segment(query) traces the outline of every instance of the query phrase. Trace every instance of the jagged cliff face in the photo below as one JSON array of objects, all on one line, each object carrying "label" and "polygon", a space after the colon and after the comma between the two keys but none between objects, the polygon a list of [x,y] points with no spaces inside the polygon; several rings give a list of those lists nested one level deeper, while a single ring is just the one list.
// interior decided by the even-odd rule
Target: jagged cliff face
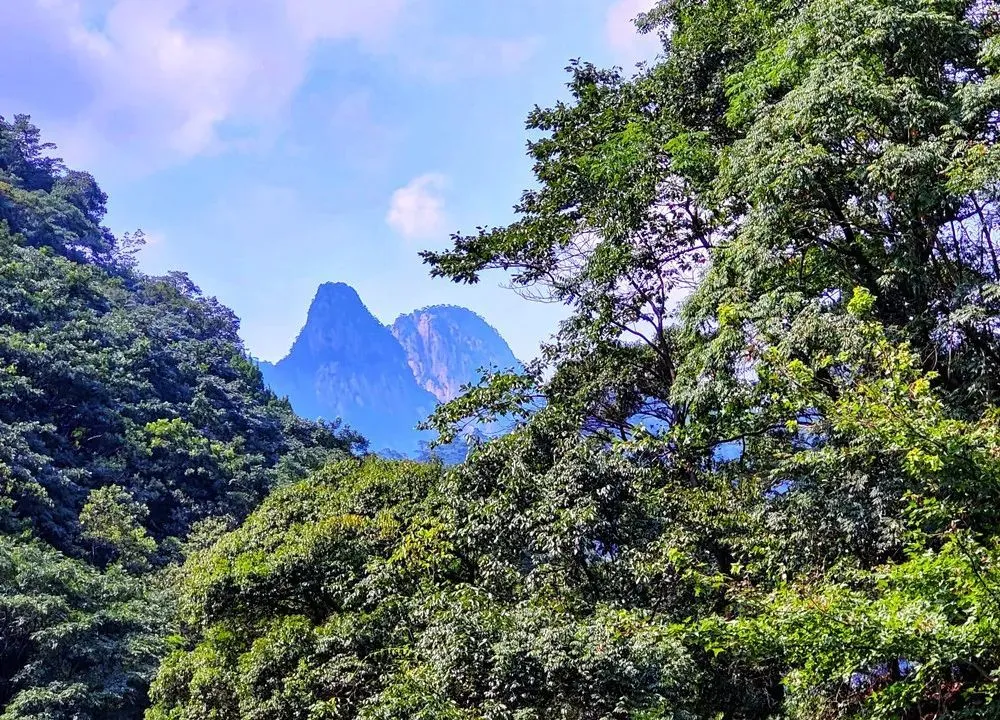
[{"label": "jagged cliff face", "polygon": [[369,439],[372,450],[414,454],[422,440],[432,440],[431,433],[418,433],[415,426],[432,412],[437,403],[455,398],[462,385],[479,380],[479,367],[520,367],[506,342],[484,319],[464,307],[433,306],[399,317],[390,330],[371,314],[354,289],[342,282],[321,285],[308,311],[306,322],[286,357],[275,364],[260,363],[266,382],[280,395],[287,396],[298,415],[309,418],[342,419]]},{"label": "jagged cliff face", "polygon": [[521,366],[500,334],[481,317],[468,309],[454,306],[432,306],[397,318],[390,331],[405,351],[409,366],[417,383],[441,402],[447,402],[458,395],[463,384],[478,382],[480,368],[495,366],[501,369]]}]

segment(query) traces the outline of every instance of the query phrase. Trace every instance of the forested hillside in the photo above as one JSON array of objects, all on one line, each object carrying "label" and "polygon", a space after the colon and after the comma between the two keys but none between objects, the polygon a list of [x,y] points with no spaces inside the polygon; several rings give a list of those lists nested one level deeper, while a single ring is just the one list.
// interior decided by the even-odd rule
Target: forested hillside
[{"label": "forested hillside", "polygon": [[492,268],[510,272],[515,290],[568,305],[573,313],[525,374],[497,374],[435,414],[444,431],[470,416],[520,415],[520,426],[452,469],[371,460],[334,465],[269,497],[244,525],[185,564],[178,640],[152,688],[152,719],[414,718],[427,719],[937,718],[996,717],[1000,662],[1000,264],[996,250],[1000,224],[1000,12],[988,0],[664,0],[641,23],[664,39],[664,56],[632,76],[577,61],[570,66],[570,99],[530,113],[535,186],[521,196],[513,224],[455,237],[449,250],[424,253],[433,274],[471,284]]},{"label": "forested hillside", "polygon": [[134,256],[142,235],[117,238],[101,224],[107,198],[90,175],[65,168],[26,116],[0,121],[0,568],[0,718],[139,718],[146,703],[145,689],[164,650],[164,640],[172,619],[167,582],[193,529],[203,538],[241,521],[274,486],[299,479],[328,460],[346,457],[360,439],[335,427],[302,421],[266,388],[237,335],[238,321],[231,311],[199,291],[182,273],[149,278],[136,270]]},{"label": "forested hillside", "polygon": [[[537,181],[518,201],[513,224],[455,236],[449,248],[422,254],[434,276],[471,284],[497,269],[526,296],[565,304],[571,314],[524,372],[498,372],[436,411],[430,422],[446,440],[470,421],[516,420],[514,431],[479,445],[456,467],[361,456],[365,445],[350,431],[303,421],[266,389],[238,338],[235,317],[179,274],[153,279],[135,269],[134,236],[117,238],[101,225],[106,199],[90,176],[63,168],[26,117],[0,122],[0,478],[0,720],[633,720],[938,719],[1000,717],[1000,128],[1000,9],[991,0],[660,0],[640,24],[663,40],[662,57],[632,74],[576,61],[569,66],[568,99],[531,112],[529,155]],[[305,344],[343,341],[317,332]]]}]

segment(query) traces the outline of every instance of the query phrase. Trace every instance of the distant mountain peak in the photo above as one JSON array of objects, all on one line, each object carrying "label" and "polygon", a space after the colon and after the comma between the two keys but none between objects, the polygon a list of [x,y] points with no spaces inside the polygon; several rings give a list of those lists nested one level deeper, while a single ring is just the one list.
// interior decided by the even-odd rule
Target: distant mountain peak
[{"label": "distant mountain peak", "polygon": [[343,282],[330,282],[320,285],[309,307],[305,323],[287,355],[276,364],[260,363],[267,382],[280,395],[287,395],[296,411],[307,417],[341,418],[371,440],[373,449],[413,452],[420,441],[431,437],[416,430],[416,423],[430,414],[437,403],[454,398],[462,385],[478,380],[478,367],[519,365],[505,342],[486,320],[467,308],[453,305],[432,305],[399,317],[390,329],[373,316],[353,287]]},{"label": "distant mountain peak", "polygon": [[342,282],[326,282],[319,286],[314,297],[313,304],[318,301],[331,302],[341,302],[345,301],[363,304],[359,295],[355,289],[349,284]]},{"label": "distant mountain peak", "polygon": [[331,311],[362,310],[368,314],[367,308],[355,289],[346,283],[340,282],[328,282],[319,286],[310,305],[308,313],[309,318],[317,313],[322,316]]},{"label": "distant mountain peak", "polygon": [[462,306],[451,304],[434,304],[419,308],[409,313],[398,315],[395,323],[408,317],[423,316],[444,318],[455,321],[462,321],[477,322],[499,336],[499,332],[481,315],[473,310]]},{"label": "distant mountain peak", "polygon": [[297,358],[300,362],[304,356],[312,357],[317,362],[321,362],[333,356],[350,359],[353,364],[375,360],[383,363],[389,358],[395,362],[401,361],[403,356],[390,334],[378,319],[371,313],[354,288],[342,282],[325,283],[318,288],[308,310],[306,320],[287,356]]},{"label": "distant mountain peak", "polygon": [[442,402],[447,402],[459,394],[463,385],[478,381],[480,368],[496,365],[502,367],[521,366],[497,330],[478,314],[466,308],[452,305],[434,305],[398,317],[391,328],[394,335],[406,352],[409,365],[419,385]]}]

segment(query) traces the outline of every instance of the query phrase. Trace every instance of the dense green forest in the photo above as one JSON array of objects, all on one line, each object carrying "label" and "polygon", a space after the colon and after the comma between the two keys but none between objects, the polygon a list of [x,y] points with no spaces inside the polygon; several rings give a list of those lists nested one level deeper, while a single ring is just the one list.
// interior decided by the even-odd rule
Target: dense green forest
[{"label": "dense green forest", "polygon": [[0,120],[0,497],[0,706],[3,718],[141,718],[147,687],[161,657],[171,622],[173,569],[188,549],[240,522],[272,489],[364,447],[351,432],[303,421],[266,388],[238,338],[238,323],[231,311],[201,293],[183,274],[149,278],[136,271],[134,255],[142,235],[116,238],[101,224],[107,199],[90,175],[64,168],[26,116]]},{"label": "dense green forest", "polygon": [[517,417],[514,431],[479,445],[455,467],[372,458],[352,431],[301,421],[265,387],[240,342],[234,315],[179,275],[146,278],[134,266],[135,236],[116,238],[100,225],[106,199],[90,176],[63,168],[24,116],[0,123],[0,480],[6,490],[0,512],[0,719],[322,720],[335,718],[497,720],[1000,717],[1000,259],[1000,7],[985,0],[663,0],[639,24],[664,40],[661,59],[629,75],[576,61],[569,68],[569,98],[528,116],[536,185],[521,196],[514,224],[455,236],[450,249],[423,253],[433,275],[469,284],[490,270],[507,271],[517,292],[565,303],[572,313],[523,374],[493,373],[427,421],[446,440],[468,422]]}]

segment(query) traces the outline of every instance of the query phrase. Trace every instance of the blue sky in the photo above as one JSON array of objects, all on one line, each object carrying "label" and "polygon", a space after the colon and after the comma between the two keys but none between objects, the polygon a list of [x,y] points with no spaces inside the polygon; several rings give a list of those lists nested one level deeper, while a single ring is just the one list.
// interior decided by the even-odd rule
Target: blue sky
[{"label": "blue sky", "polygon": [[562,315],[560,308],[521,301],[495,274],[472,288],[429,277],[416,252],[447,245],[449,232],[507,222],[521,190],[532,183],[523,120],[534,104],[548,105],[564,94],[565,66],[571,57],[627,67],[656,53],[655,41],[637,35],[629,20],[652,4],[651,0],[5,0],[0,3],[0,114],[29,113],[71,166],[91,170],[111,197],[108,223],[117,233],[142,228],[150,242],[140,258],[146,271],[186,270],[206,294],[217,296],[241,316],[243,336],[254,355],[276,361],[288,349],[318,284],[329,280],[351,283],[382,322],[429,303],[454,303],[474,308],[502,332],[520,359],[530,359]]}]

